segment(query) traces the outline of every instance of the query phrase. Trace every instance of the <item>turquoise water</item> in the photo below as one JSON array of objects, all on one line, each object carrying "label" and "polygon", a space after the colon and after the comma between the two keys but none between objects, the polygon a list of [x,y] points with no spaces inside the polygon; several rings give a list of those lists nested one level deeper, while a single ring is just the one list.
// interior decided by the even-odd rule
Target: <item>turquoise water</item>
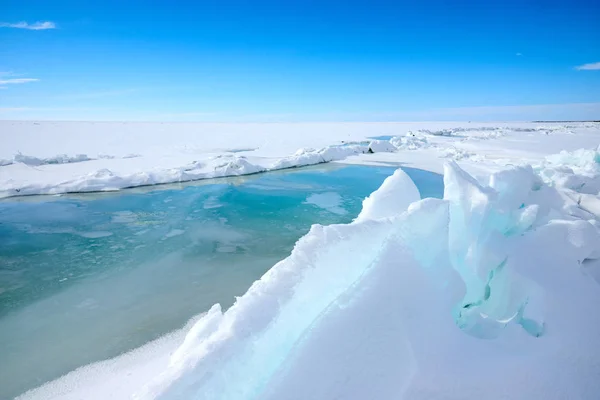
[{"label": "turquoise water", "polygon": [[[110,193],[13,199],[0,202],[0,367],[0,398],[9,398],[88,363],[116,356],[180,327],[191,317],[205,311],[218,301],[225,309],[272,265],[289,254],[295,242],[314,224],[348,223],[360,212],[362,199],[379,187],[395,167],[328,166],[179,185],[164,186]],[[406,169],[426,197],[441,197],[442,177],[425,171]]]}]

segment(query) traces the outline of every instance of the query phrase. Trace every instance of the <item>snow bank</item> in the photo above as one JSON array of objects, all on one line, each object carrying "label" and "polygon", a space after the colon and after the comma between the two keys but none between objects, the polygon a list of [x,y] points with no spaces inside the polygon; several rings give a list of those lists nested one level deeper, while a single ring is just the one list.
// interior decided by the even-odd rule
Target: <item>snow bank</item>
[{"label": "snow bank", "polygon": [[[120,173],[104,168],[68,180],[58,181],[49,180],[49,175],[41,173],[39,181],[28,182],[12,179],[10,172],[9,178],[0,184],[0,198],[14,196],[40,194],[54,194],[74,192],[110,191],[132,187],[191,181],[212,178],[245,175],[276,170],[299,167],[341,160],[353,155],[369,153],[397,151],[397,148],[388,141],[374,141],[369,144],[339,145],[328,146],[317,150],[308,148],[302,148],[292,155],[274,160],[263,158],[250,158],[234,154],[222,154],[196,161],[180,167],[163,169],[157,168],[133,172]],[[34,157],[15,156],[14,162],[7,162],[3,168],[12,168],[15,176],[20,169],[29,171],[32,166],[76,162],[92,160],[83,155],[72,158],[58,156],[51,159],[38,159]],[[132,154],[122,158],[132,158],[137,156]]]},{"label": "snow bank", "polygon": [[500,127],[496,126],[488,127],[483,126],[477,127],[459,127],[439,129],[438,130],[422,129],[415,132],[417,134],[434,136],[461,137],[468,140],[495,139],[511,134],[517,133],[541,133],[546,135],[557,132],[569,134],[573,134],[572,129],[578,126],[562,125],[555,126],[549,125],[547,126],[523,127],[508,126]]},{"label": "snow bank", "polygon": [[[600,255],[600,235],[597,221],[588,213],[565,213],[566,208],[578,206],[556,188],[544,183],[531,167],[514,168],[492,175],[484,185],[451,162],[445,165],[444,200],[420,199],[414,184],[400,169],[364,202],[363,210],[355,222],[347,225],[315,226],[297,243],[290,256],[274,266],[224,313],[217,304],[188,333],[181,346],[164,364],[161,374],[148,376],[148,385],[133,393],[108,384],[92,394],[77,388],[87,398],[192,399],[366,399],[447,399],[562,398],[595,399],[600,391],[600,346],[600,314],[595,310],[600,301],[600,286],[580,265]],[[42,389],[26,394],[22,399],[59,398],[73,388],[58,389],[54,383],[52,395]]]},{"label": "snow bank", "polygon": [[[589,123],[566,124],[510,123],[495,124],[443,123],[364,123],[228,124],[104,123],[82,122],[72,123],[0,121],[3,140],[0,149],[0,197],[36,194],[54,194],[76,191],[116,190],[128,187],[195,180],[232,175],[238,175],[343,160],[352,156],[352,163],[400,163],[441,173],[441,158],[463,160],[470,172],[489,172],[511,163],[539,163],[544,156],[566,149],[571,151],[598,145],[599,124]],[[577,181],[567,184],[576,188]]]},{"label": "snow bank", "polygon": [[399,137],[394,137],[389,141],[399,150],[415,150],[429,147],[430,143],[424,135],[418,134],[413,133],[409,131],[406,135]]},{"label": "snow bank", "polygon": [[[296,153],[291,156],[283,158],[272,164],[268,169],[273,170],[298,167],[340,160],[352,155],[361,154],[369,152],[369,146],[357,144],[356,145],[340,146],[330,146],[317,150],[309,148],[305,148],[299,149]],[[389,149],[385,150],[380,149],[377,151],[390,151]]]},{"label": "snow bank", "polygon": [[600,154],[597,149],[580,149],[572,152],[563,151],[557,154],[546,156],[545,160],[537,167],[543,179],[547,182],[561,187],[570,189],[581,193],[596,194],[600,191]]},{"label": "snow bank", "polygon": [[571,152],[563,151],[557,154],[547,156],[542,163],[536,166],[536,170],[545,182],[560,189],[562,194],[567,200],[563,210],[569,214],[584,217],[600,217],[600,167],[600,145],[598,149],[581,149]]},{"label": "snow bank", "polygon": [[[11,159],[0,159],[0,166],[8,166],[17,163],[21,163],[30,166],[50,165],[75,163],[89,161],[96,159],[113,159],[116,157],[109,155],[99,155],[95,158],[90,157],[86,154],[77,154],[73,156],[70,156],[66,154],[60,154],[50,157],[42,158],[18,153]],[[128,154],[121,157],[125,159],[139,157],[139,154]]]},{"label": "snow bank", "polygon": [[464,160],[471,160],[476,162],[484,159],[483,157],[474,153],[460,148],[452,147],[448,147],[442,150],[443,158],[449,158],[453,159],[457,161]]},{"label": "snow bank", "polygon": [[369,144],[369,150],[374,153],[379,152],[393,152],[397,150],[396,146],[391,141],[381,140],[372,140]]},{"label": "snow bank", "polygon": [[411,203],[418,201],[421,197],[418,189],[409,176],[401,169],[397,169],[394,174],[385,179],[380,188],[364,200],[362,210],[355,222],[359,222],[367,220],[373,220],[390,217],[398,215],[407,210]]},{"label": "snow bank", "polygon": [[[157,168],[130,173],[119,173],[106,168],[99,169],[87,174],[78,176],[74,179],[55,182],[47,180],[48,175],[42,174],[42,179],[38,182],[23,182],[12,178],[0,183],[0,198],[13,196],[41,194],[54,194],[76,192],[111,191],[126,188],[231,176],[237,176],[312,165],[342,160],[350,156],[371,153],[394,152],[399,150],[416,149],[426,145],[426,140],[412,136],[395,137],[390,140],[374,140],[363,143],[327,146],[320,149],[301,148],[292,155],[274,160],[255,158],[234,154],[222,154],[190,163],[181,167],[163,169]],[[88,161],[93,160],[85,155],[79,155],[74,157],[60,156],[43,159],[28,156],[18,155],[12,160],[2,160],[5,166],[27,170],[34,166]],[[133,154],[122,157],[123,159],[137,157]],[[101,156],[106,160],[110,156]]]}]

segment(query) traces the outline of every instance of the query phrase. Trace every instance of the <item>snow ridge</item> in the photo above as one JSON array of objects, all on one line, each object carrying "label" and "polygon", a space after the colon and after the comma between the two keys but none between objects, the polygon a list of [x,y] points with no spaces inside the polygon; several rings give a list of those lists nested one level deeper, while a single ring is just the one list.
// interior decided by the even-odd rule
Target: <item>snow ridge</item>
[{"label": "snow ridge", "polygon": [[[393,152],[398,150],[397,143],[400,147],[404,146],[403,142],[394,137],[391,141],[374,140],[363,144],[341,145],[333,145],[318,149],[302,148],[292,155],[272,161],[267,159],[252,161],[243,155],[231,154],[222,154],[206,160],[194,162],[181,167],[161,170],[144,171],[120,175],[109,169],[103,168],[70,180],[48,183],[43,181],[30,184],[9,179],[0,183],[0,198],[4,197],[41,194],[53,194],[77,192],[111,191],[126,188],[178,182],[184,182],[212,178],[245,175],[264,172],[312,165],[341,160],[353,155],[381,152]],[[44,159],[20,155],[15,157],[14,161],[4,165],[19,163],[25,168],[47,164],[69,163],[87,161],[92,160],[83,154],[74,157],[60,156]],[[130,158],[134,155],[123,157]]]}]

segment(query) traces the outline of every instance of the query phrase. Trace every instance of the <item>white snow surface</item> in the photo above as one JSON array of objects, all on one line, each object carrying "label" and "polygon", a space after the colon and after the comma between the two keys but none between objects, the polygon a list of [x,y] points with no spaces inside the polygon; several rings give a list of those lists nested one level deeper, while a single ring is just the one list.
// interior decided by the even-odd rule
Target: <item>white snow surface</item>
[{"label": "white snow surface", "polygon": [[368,220],[373,220],[401,214],[413,203],[421,199],[419,190],[411,179],[403,170],[399,168],[392,175],[385,179],[380,188],[364,200],[362,211],[355,221],[358,222]]},{"label": "white snow surface", "polygon": [[366,163],[389,162],[440,172],[444,158],[461,160],[468,171],[479,173],[497,170],[507,164],[540,163],[550,154],[581,149],[597,149],[600,124],[594,123],[543,124],[527,123],[269,123],[236,124],[184,123],[54,122],[0,121],[0,197],[23,195],[115,190],[131,187],[254,173],[334,161]]},{"label": "white snow surface", "polygon": [[[599,265],[600,247],[599,154],[600,125],[594,124],[522,124],[470,125],[462,124],[357,124],[321,125],[295,124],[280,132],[281,124],[266,125],[256,138],[246,139],[237,131],[236,146],[256,148],[243,158],[221,152],[219,174],[246,173],[261,164],[266,170],[334,160],[364,163],[397,163],[444,173],[444,199],[421,199],[415,183],[400,169],[363,203],[363,210],[354,222],[345,225],[315,226],[296,245],[289,257],[276,264],[224,313],[218,304],[181,331],[117,358],[86,366],[20,396],[18,400],[47,399],[383,399],[597,399],[600,392],[600,313],[596,312],[600,299]],[[74,173],[73,167],[101,161],[111,177],[126,180],[117,163],[162,160],[133,145],[121,150],[141,154],[133,159],[111,158],[74,163],[37,165],[48,175]],[[31,192],[65,190],[73,186],[46,179],[25,184],[25,175],[6,175]],[[199,135],[213,152],[222,139]],[[32,166],[15,162],[0,169],[23,170]],[[330,207],[332,199],[313,199],[310,203]],[[40,159],[52,156],[23,149],[18,150]],[[92,187],[107,190],[98,177]],[[3,195],[14,195],[5,180]],[[83,191],[90,187],[85,179],[78,181]],[[180,151],[170,161],[184,159]],[[460,153],[460,167],[453,159]],[[66,148],[56,154],[71,154]]]}]

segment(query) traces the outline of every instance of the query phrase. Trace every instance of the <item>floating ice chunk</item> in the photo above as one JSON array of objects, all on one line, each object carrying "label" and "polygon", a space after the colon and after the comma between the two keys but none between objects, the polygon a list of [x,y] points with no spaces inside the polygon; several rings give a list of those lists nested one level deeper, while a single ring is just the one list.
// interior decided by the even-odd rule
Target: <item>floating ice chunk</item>
[{"label": "floating ice chunk", "polygon": [[216,196],[210,196],[209,198],[204,201],[203,208],[206,209],[210,209],[219,208],[225,206],[218,200],[220,199]]},{"label": "floating ice chunk", "polygon": [[376,219],[387,218],[399,215],[406,210],[410,204],[420,199],[420,194],[418,189],[412,180],[403,170],[399,168],[390,177],[386,178],[380,188],[363,201],[363,208],[355,222],[359,222],[371,219]]},{"label": "floating ice chunk", "polygon": [[333,192],[329,192],[325,193],[321,193],[313,194],[308,197],[305,202],[307,204],[311,204],[324,209],[334,214],[343,215],[348,212],[342,206],[342,200],[341,196],[337,193]]},{"label": "floating ice chunk", "polygon": [[113,235],[113,233],[112,232],[104,231],[93,231],[89,232],[77,232],[76,234],[83,237],[93,239],[108,237]]}]

